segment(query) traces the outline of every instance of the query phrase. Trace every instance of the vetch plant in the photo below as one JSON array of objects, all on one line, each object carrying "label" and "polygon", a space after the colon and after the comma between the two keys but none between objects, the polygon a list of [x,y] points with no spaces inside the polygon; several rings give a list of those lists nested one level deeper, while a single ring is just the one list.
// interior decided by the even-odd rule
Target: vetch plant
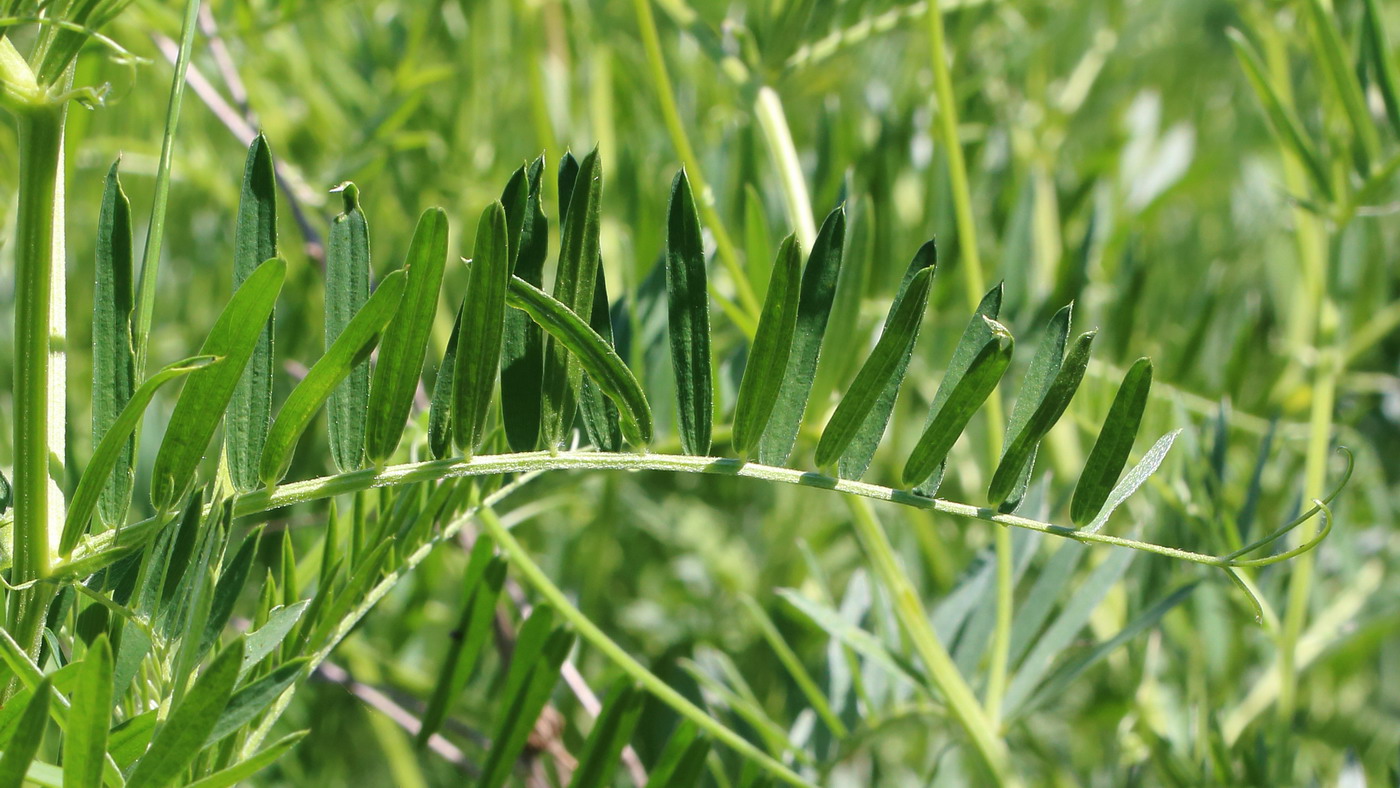
[{"label": "vetch plant", "polygon": [[[1123,376],[1091,449],[1076,472],[1066,526],[1028,509],[1038,452],[1072,403],[1092,363],[1095,329],[1073,336],[1072,306],[1050,316],[1003,421],[999,387],[1013,365],[1017,341],[1000,314],[1007,288],[984,287],[962,154],[951,156],[962,263],[971,315],[919,424],[903,420],[896,403],[912,394],[911,364],[939,281],[938,246],[917,248],[892,296],[877,337],[832,409],[812,394],[822,359],[840,332],[855,332],[838,311],[846,259],[848,213],[838,204],[820,225],[796,230],[776,249],[760,305],[693,166],[674,175],[664,228],[663,283],[678,446],[661,445],[648,379],[629,364],[634,308],[626,298],[610,299],[601,236],[606,203],[602,151],[559,162],[557,225],[561,229],[552,267],[543,155],[518,169],[477,220],[461,293],[451,292],[450,219],[445,209],[427,208],[397,268],[372,255],[366,208],[372,190],[338,186],[344,210],[331,221],[325,257],[324,352],[279,403],[274,386],[278,303],[298,262],[279,246],[277,172],[271,146],[259,133],[248,149],[236,217],[228,300],[195,354],[146,374],[175,128],[199,5],[189,2],[144,254],[138,268],[130,206],[114,163],[105,180],[93,268],[92,451],[79,474],[62,468],[69,401],[65,373],[64,134],[69,103],[101,91],[73,87],[73,58],[124,3],[78,1],[0,6],[5,17],[33,27],[24,54],[8,32],[0,38],[0,101],[20,130],[12,430],[14,491],[0,476],[0,521],[7,531],[0,785],[233,786],[284,756],[307,732],[273,736],[296,694],[370,611],[434,552],[470,534],[454,636],[449,642],[415,735],[428,746],[448,722],[474,671],[483,670],[503,596],[512,581],[528,585],[539,601],[516,630],[501,668],[478,785],[504,785],[528,746],[572,651],[580,643],[600,653],[619,673],[594,715],[570,776],[556,783],[609,785],[629,751],[648,700],[682,721],[644,771],[648,785],[695,785],[707,772],[727,782],[727,769],[795,785],[824,784],[845,751],[869,733],[833,712],[838,703],[809,674],[757,603],[746,606],[837,754],[828,763],[768,717],[724,655],[687,665],[701,696],[641,663],[582,611],[534,559],[497,511],[505,501],[530,496],[541,475],[569,469],[702,475],[812,488],[844,500],[868,567],[867,594],[878,599],[908,653],[848,622],[837,601],[785,590],[782,597],[830,640],[841,661],[874,663],[919,708],[935,708],[957,723],[973,774],[1005,785],[1019,782],[1006,725],[1052,700],[1119,644],[1154,626],[1200,582],[1180,583],[1098,648],[1052,670],[1052,658],[1086,625],[1094,605],[1076,600],[1052,619],[1051,601],[1034,594],[1018,612],[1007,591],[1025,556],[1011,529],[1065,539],[1043,577],[1053,587],[1075,571],[1081,545],[1106,546],[1089,584],[1101,594],[1144,552],[1221,571],[1263,620],[1276,619],[1244,571],[1305,555],[1334,527],[1332,505],[1352,471],[1324,488],[1326,424],[1310,449],[1307,510],[1275,530],[1219,554],[1109,533],[1110,516],[1159,469],[1178,432],[1160,437],[1126,473],[1152,388],[1153,362],[1140,358]],[[927,609],[870,500],[997,525],[992,563],[958,593],[988,595],[994,614],[976,622],[962,611]],[[1235,44],[1282,140],[1304,163],[1321,206],[1337,217],[1355,209],[1335,189],[1242,38]],[[722,397],[705,231],[712,233],[729,279],[722,309],[753,330],[735,395]],[[320,549],[300,555],[263,525],[272,513],[297,505],[315,513]],[[140,428],[160,394],[179,388],[150,469],[150,490],[135,491],[137,457],[157,437]],[[941,13],[931,12],[943,142],[958,151],[956,117],[943,61]],[[1330,75],[1346,81],[1329,15],[1311,5]],[[973,678],[981,656],[947,632],[981,626],[990,664],[981,699]],[[298,446],[327,411],[327,457],[294,463]],[[937,497],[946,480],[973,475],[986,491],[968,501]],[[441,301],[458,305],[444,353],[432,352]],[[970,440],[988,461],[970,470],[950,461],[956,442]],[[784,196],[812,222],[800,173],[787,173]],[[1378,151],[1372,128],[1353,158],[1366,173]],[[784,146],[772,98],[759,91],[776,147]],[[877,451],[899,452],[898,474],[873,466]],[[245,593],[261,556],[277,569]],[[1282,637],[1295,646],[1299,614],[1288,610]],[[326,475],[286,480],[293,468],[320,465]],[[1272,551],[1295,528],[1306,536],[1291,549]],[[1366,109],[1344,90],[1348,118]],[[713,712],[725,705],[742,727]],[[639,17],[650,19],[650,5],[639,0]]]}]

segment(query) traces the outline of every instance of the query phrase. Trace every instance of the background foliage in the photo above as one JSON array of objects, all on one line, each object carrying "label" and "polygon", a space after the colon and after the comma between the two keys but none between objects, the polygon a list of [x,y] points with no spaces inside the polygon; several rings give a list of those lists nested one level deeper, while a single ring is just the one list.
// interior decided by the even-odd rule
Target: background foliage
[{"label": "background foliage", "polygon": [[[1030,339],[1061,304],[1074,299],[1076,326],[1102,330],[1085,385],[1039,456],[1048,480],[1025,509],[1064,523],[1071,488],[1124,371],[1138,355],[1153,355],[1158,372],[1142,435],[1187,427],[1165,468],[1120,514],[1116,532],[1210,551],[1230,529],[1257,535],[1292,517],[1306,498],[1304,468],[1319,346],[1332,342],[1344,363],[1336,380],[1335,438],[1357,452],[1357,476],[1338,506],[1339,527],[1316,555],[1296,676],[1278,672],[1276,640],[1224,578],[1146,554],[1105,575],[1113,551],[1096,548],[1042,589],[1060,540],[1018,534],[1018,610],[1052,591],[1060,610],[1090,604],[1087,626],[1067,632],[1057,666],[1113,635],[1181,583],[1202,579],[1183,603],[1081,676],[1045,708],[1007,722],[1015,768],[1034,783],[1223,782],[1393,780],[1400,735],[1400,694],[1384,677],[1400,661],[1393,503],[1400,466],[1400,278],[1395,275],[1400,184],[1389,176],[1348,222],[1322,209],[1295,183],[1226,32],[1242,28],[1280,67],[1304,128],[1344,171],[1354,135],[1315,61],[1303,2],[1014,2],[963,0],[945,17],[986,276],[1008,282],[1001,321]],[[420,210],[441,204],[450,216],[452,253],[469,251],[474,220],[523,160],[547,151],[546,213],[558,216],[552,178],[559,153],[599,148],[605,178],[602,247],[611,290],[637,306],[657,297],[647,281],[664,250],[666,199],[679,156],[664,122],[631,2],[625,0],[472,2],[215,2],[197,48],[180,131],[151,357],[159,364],[189,355],[227,298],[240,168],[253,127],[265,131],[284,175],[282,249],[291,264],[277,322],[278,358],[312,360],[321,354],[321,244],[341,201],[326,188],[349,179],[360,185],[379,277],[401,261]],[[846,656],[776,591],[833,597],[846,615],[898,653],[906,650],[851,531],[851,512],[828,492],[679,474],[558,473],[504,503],[500,515],[581,610],[644,664],[782,757],[753,714],[832,767],[830,784],[911,784],[963,774],[945,711],[917,701],[888,669]],[[918,424],[967,317],[947,163],[933,136],[933,82],[923,4],[868,2],[737,4],[661,0],[657,21],[681,116],[726,227],[742,250],[773,249],[792,216],[759,120],[758,83],[780,96],[818,220],[845,195],[851,219],[841,313],[855,324],[824,353],[812,401],[833,405],[870,347],[910,254],[936,235],[942,264],[927,319],[894,424]],[[385,702],[421,714],[457,614],[466,551],[441,548],[388,596],[293,703],[285,724],[313,732],[256,784],[453,785],[465,763],[480,764],[495,705],[498,652],[489,652],[443,731],[459,751],[415,751]],[[70,344],[86,346],[95,222],[104,174],[117,155],[139,221],[149,200],[180,14],[173,4],[137,2],[106,32],[151,63],[129,67],[94,49],[78,61],[79,84],[112,83],[107,109],[72,111],[69,172]],[[949,595],[984,567],[995,526],[899,507],[876,508],[930,608],[968,622],[943,636],[976,676],[993,594]],[[859,735],[835,749],[749,609],[756,601],[825,690],[860,685],[832,702]],[[663,321],[636,321],[628,358],[652,394],[659,445],[678,449]],[[976,421],[953,455],[944,497],[978,502],[987,482]],[[746,343],[741,330],[714,310],[719,412],[732,407]],[[561,684],[552,698],[561,726],[539,760],[575,757],[589,723],[577,697]],[[325,506],[283,510],[266,526],[311,556],[325,519]],[[652,764],[675,723],[668,709],[649,702],[632,743]],[[917,434],[890,433],[869,475],[892,483]],[[321,428],[299,450],[291,479],[331,472]],[[571,659],[600,695],[619,673],[585,645]],[[1386,160],[1398,149],[1373,77],[1359,67]],[[1337,1],[1335,19],[1354,52],[1362,52],[1362,3]],[[1293,564],[1259,572],[1261,594],[1283,609]],[[440,358],[454,311],[443,303],[430,345]],[[12,280],[0,274],[0,325],[12,325]],[[277,372],[275,401],[285,399],[300,371],[291,362]],[[1296,691],[1296,712],[1280,721],[1274,702],[1286,687]],[[159,431],[174,402],[164,398],[148,414],[147,429]],[[71,395],[70,424],[88,424],[87,397]],[[1324,340],[1315,340],[1317,286],[1325,285]],[[749,261],[754,287],[766,284],[769,254]],[[744,704],[715,691],[706,680],[743,685]],[[137,479],[142,490],[157,442],[145,441]],[[261,563],[278,572],[277,539],[264,539]],[[72,355],[69,381],[90,380],[84,354]],[[444,292],[461,293],[467,273],[451,264]],[[68,451],[87,458],[91,438],[75,428]],[[14,194],[16,171],[2,167],[0,194]],[[1384,9],[1391,40],[1400,40],[1400,14]],[[0,126],[0,150],[14,151],[11,128]],[[0,430],[0,465],[7,465],[10,437]],[[815,431],[798,448],[808,468]],[[1029,341],[1008,379],[1025,369]]]}]

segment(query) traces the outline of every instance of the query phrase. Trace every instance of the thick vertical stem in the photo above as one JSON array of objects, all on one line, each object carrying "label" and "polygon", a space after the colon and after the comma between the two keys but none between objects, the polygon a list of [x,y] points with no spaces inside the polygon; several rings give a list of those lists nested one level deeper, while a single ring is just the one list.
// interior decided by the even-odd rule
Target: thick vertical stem
[{"label": "thick vertical stem", "polygon": [[[20,181],[16,244],[16,283],[14,395],[14,432],[15,436],[13,562],[12,583],[22,584],[45,577],[51,569],[53,540],[62,522],[62,494],[57,483],[62,476],[64,416],[64,316],[62,206],[63,131],[65,112],[63,105],[36,104],[18,116]],[[12,594],[7,623],[16,641],[33,654],[37,654],[46,606],[53,595],[41,587]]]}]

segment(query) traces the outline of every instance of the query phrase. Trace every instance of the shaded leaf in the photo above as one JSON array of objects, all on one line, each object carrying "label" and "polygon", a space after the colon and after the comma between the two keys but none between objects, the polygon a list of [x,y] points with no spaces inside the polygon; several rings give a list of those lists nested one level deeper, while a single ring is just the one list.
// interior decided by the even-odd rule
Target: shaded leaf
[{"label": "shaded leaf", "polygon": [[221,652],[197,679],[189,691],[174,708],[152,740],[149,748],[136,764],[127,783],[127,788],[163,788],[176,780],[195,759],[228,702],[237,678],[244,648],[241,637]]},{"label": "shaded leaf", "polygon": [[408,272],[407,286],[396,318],[389,325],[380,341],[377,365],[372,373],[366,441],[366,456],[377,465],[382,465],[396,450],[407,422],[421,373],[429,335],[436,312],[446,261],[448,226],[445,212],[440,208],[430,208],[420,216],[403,268]]},{"label": "shaded leaf", "polygon": [[[501,367],[502,418],[508,443],[513,451],[532,451],[538,446],[540,430],[544,341],[542,332],[522,310],[508,308],[506,312]],[[528,195],[518,241],[512,240],[513,274],[537,288],[543,288],[543,268],[548,252],[548,225],[541,207],[540,188],[545,159],[541,155],[527,169]]]},{"label": "shaded leaf", "polygon": [[1364,0],[1363,33],[1369,41],[1368,49],[1376,84],[1382,97],[1388,119],[1395,133],[1400,135],[1400,78],[1395,61],[1391,54],[1393,51],[1385,31],[1385,22],[1381,14],[1378,0]]},{"label": "shaded leaf", "polygon": [[459,306],[443,357],[437,371],[430,403],[428,430],[429,449],[433,459],[441,459],[449,456],[452,450],[453,428],[452,401],[454,394],[454,378],[458,343],[466,305],[465,299]]},{"label": "shaded leaf", "polygon": [[[131,325],[134,304],[132,288],[133,252],[130,204],[120,185],[117,161],[107,173],[98,224],[93,302],[93,340],[92,439],[95,446],[100,444],[130,399],[136,387]],[[129,433],[114,456],[110,477],[105,474],[98,512],[103,522],[114,528],[123,524],[130,501],[134,480],[132,466],[135,443]]]},{"label": "shaded leaf", "polygon": [[449,645],[419,730],[418,741],[421,745],[440,728],[451,705],[463,690],[482,651],[489,639],[497,600],[505,579],[506,563],[494,555],[494,541],[481,535],[473,546],[463,578],[463,606],[456,625],[450,636]]},{"label": "shaded leaf", "polygon": [[0,757],[0,788],[22,788],[30,765],[37,753],[47,727],[51,690],[51,680],[45,677],[35,688],[19,719],[18,725]]},{"label": "shaded leaf", "polygon": [[574,788],[586,788],[611,785],[622,750],[627,744],[639,721],[646,695],[628,679],[624,678],[615,683],[604,700],[603,706],[585,743],[570,784]]},{"label": "shaded leaf", "polygon": [[253,721],[302,675],[310,662],[309,656],[290,661],[240,689],[231,696],[204,743],[206,747],[232,734]]},{"label": "shaded leaf", "polygon": [[1278,92],[1267,78],[1267,70],[1256,52],[1240,32],[1232,29],[1227,31],[1237,56],[1275,134],[1300,160],[1314,185],[1324,197],[1330,197],[1330,184],[1322,159],[1312,144],[1303,134],[1301,125],[1289,107],[1283,103]]},{"label": "shaded leaf", "polygon": [[[271,310],[258,322],[261,332],[229,402],[225,431],[225,444],[230,476],[239,491],[246,492],[259,486],[258,466],[271,418],[272,402],[274,315]],[[276,182],[272,156],[266,138],[259,133],[250,146],[245,165],[234,239],[234,286],[239,289],[267,259],[277,257]]]},{"label": "shaded leaf", "polygon": [[[602,451],[620,451],[623,442],[616,405],[602,393],[591,376],[585,376],[579,404],[580,411],[589,441],[596,448]],[[598,265],[594,293],[594,300],[589,321],[590,327],[611,347],[615,347],[608,293],[603,266]]]},{"label": "shaded leaf", "polygon": [[[339,187],[345,209],[332,220],[326,251],[325,322],[325,347],[328,351],[369,299],[371,262],[368,224],[359,202],[359,190],[353,182],[347,182]],[[330,396],[327,407],[327,418],[331,456],[337,470],[343,473],[358,470],[364,466],[364,449],[370,386],[370,366],[367,358],[359,361]]]},{"label": "shaded leaf", "polygon": [[686,788],[694,785],[699,781],[710,746],[708,738],[700,734],[694,723],[687,720],[680,724],[670,738],[657,763],[650,773],[646,788]]},{"label": "shaded leaf", "polygon": [[688,178],[683,168],[673,179],[668,210],[666,272],[669,335],[678,404],[681,446],[684,453],[703,456],[709,453],[713,415],[713,384],[711,378],[710,329],[706,266],[698,214]]},{"label": "shaded leaf", "polygon": [[[562,627],[549,632],[544,638],[535,637],[532,642],[536,646],[527,652],[524,647],[526,630],[523,626],[513,657],[502,697],[506,699],[507,709],[492,738],[492,745],[477,785],[481,788],[499,788],[507,779],[557,681],[559,668],[572,645],[573,636]],[[544,608],[538,608],[526,622],[526,626]]]},{"label": "shaded leaf", "polygon": [[191,783],[187,788],[230,788],[241,783],[276,761],[310,732],[298,731],[282,738],[252,756],[228,768]]}]

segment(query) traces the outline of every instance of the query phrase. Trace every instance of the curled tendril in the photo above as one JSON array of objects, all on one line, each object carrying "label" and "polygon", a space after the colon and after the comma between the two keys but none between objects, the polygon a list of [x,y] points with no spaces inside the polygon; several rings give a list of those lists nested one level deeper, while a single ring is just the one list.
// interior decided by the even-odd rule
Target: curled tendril
[{"label": "curled tendril", "polygon": [[102,45],[113,53],[118,63],[137,65],[150,63],[149,59],[136,55],[109,37],[102,34],[91,28],[68,21],[42,17],[0,17],[0,28],[14,27],[26,24],[35,24],[54,27],[67,31],[81,34]]},{"label": "curled tendril", "polygon": [[[1313,499],[1311,508],[1270,534],[1219,559],[1222,566],[1235,567],[1262,567],[1301,555],[1317,547],[1330,532],[1333,525],[1333,517],[1330,506],[1347,484],[1354,470],[1354,454],[1345,447],[1338,447],[1338,451],[1346,457],[1346,469],[1332,490],[1323,499]],[[1263,558],[1241,560],[1243,556],[1270,545],[1319,513],[1323,515],[1324,527],[1317,535],[1292,550]]]}]

